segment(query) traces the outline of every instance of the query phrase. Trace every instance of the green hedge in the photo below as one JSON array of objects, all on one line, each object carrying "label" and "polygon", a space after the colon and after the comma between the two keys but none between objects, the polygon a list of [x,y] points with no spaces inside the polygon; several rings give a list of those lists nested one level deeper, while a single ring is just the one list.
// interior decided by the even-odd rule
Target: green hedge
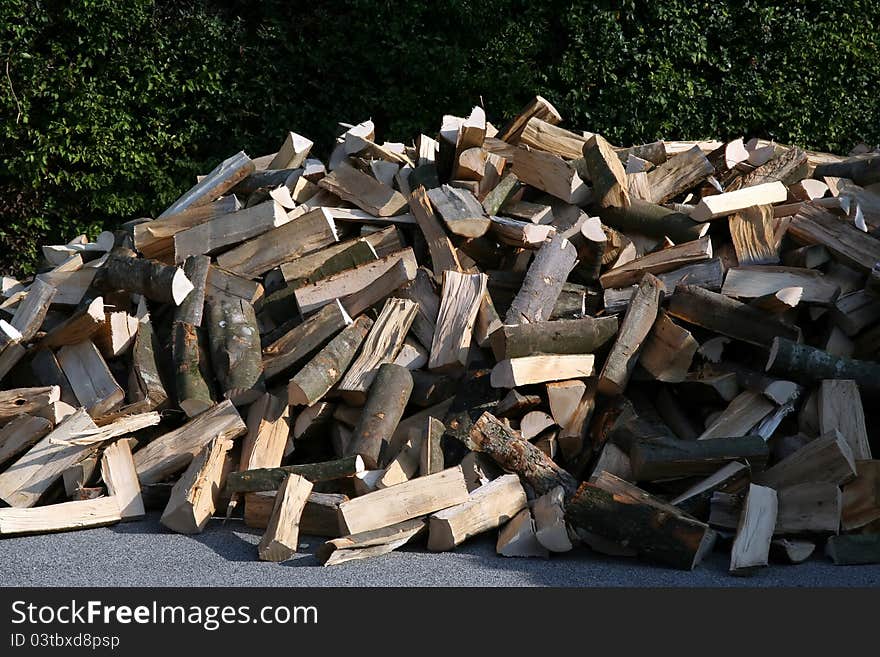
[{"label": "green hedge", "polygon": [[286,130],[294,129],[313,138],[326,155],[338,122],[373,118],[383,139],[408,140],[421,131],[436,131],[443,113],[464,113],[482,99],[493,122],[500,123],[536,92],[557,104],[569,126],[599,131],[620,144],[667,138],[763,136],[825,150],[846,151],[858,141],[880,142],[880,55],[876,27],[880,22],[880,3],[682,1],[577,2],[497,0],[296,2],[288,0],[4,0],[0,5],[0,95],[4,116],[0,134],[0,270],[20,272],[33,268],[39,241],[65,239],[137,216],[161,212],[201,172],[242,147],[254,156],[274,150]]}]

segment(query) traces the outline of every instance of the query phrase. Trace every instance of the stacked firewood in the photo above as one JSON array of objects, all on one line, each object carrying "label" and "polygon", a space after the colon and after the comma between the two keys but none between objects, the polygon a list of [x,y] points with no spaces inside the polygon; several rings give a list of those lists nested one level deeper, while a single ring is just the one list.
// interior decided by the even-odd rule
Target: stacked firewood
[{"label": "stacked firewood", "polygon": [[372,121],[344,125],[326,163],[311,156],[312,141],[289,132],[277,153],[252,159],[242,151],[219,164],[157,218],[130,221],[114,233],[43,248],[45,268],[29,282],[3,278],[0,329],[0,484],[0,536],[84,528],[129,520],[157,507],[163,526],[180,533],[200,533],[212,517],[234,516],[264,531],[258,558],[278,562],[296,553],[299,533],[327,537],[318,555],[327,565],[378,555],[424,539],[429,550],[451,550],[474,535],[497,530],[497,552],[503,556],[543,557],[579,546],[691,570],[713,549],[729,551],[731,573],[747,574],[775,559],[801,563],[818,548],[840,564],[880,562],[880,461],[873,459],[869,432],[880,383],[880,154],[864,147],[844,158],[763,141],[656,142],[622,149],[597,134],[568,131],[551,103],[538,96],[499,131],[478,106],[468,117],[445,116],[437,135],[420,134],[412,145],[377,141]]}]

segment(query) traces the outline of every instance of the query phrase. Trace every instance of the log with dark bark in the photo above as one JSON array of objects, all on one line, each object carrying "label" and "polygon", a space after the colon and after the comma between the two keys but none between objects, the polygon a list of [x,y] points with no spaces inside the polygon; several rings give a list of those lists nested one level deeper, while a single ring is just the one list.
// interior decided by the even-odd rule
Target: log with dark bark
[{"label": "log with dark bark", "polygon": [[660,205],[639,199],[632,199],[629,207],[607,207],[600,210],[599,214],[603,223],[621,231],[638,233],[659,239],[668,237],[677,243],[681,243],[701,238],[708,232],[708,226],[693,221],[686,214],[672,210]]},{"label": "log with dark bark", "polygon": [[93,282],[96,289],[108,292],[120,290],[140,294],[156,302],[180,305],[193,290],[193,286],[182,269],[146,259],[140,259],[119,254],[112,254],[98,271]]},{"label": "log with dark bark", "polygon": [[558,234],[539,249],[527,273],[520,289],[507,312],[504,323],[508,325],[542,321],[549,319],[567,277],[574,266],[578,253],[572,244]]},{"label": "log with dark bark", "polygon": [[201,330],[189,324],[177,322],[173,326],[172,346],[177,404],[189,417],[194,417],[212,406],[214,401],[209,383],[212,373],[207,360],[207,351],[200,336]]},{"label": "log with dark bark", "polygon": [[277,490],[289,474],[296,474],[314,483],[326,482],[353,476],[365,470],[363,459],[359,456],[355,455],[335,460],[316,463],[294,465],[271,468],[260,468],[230,473],[226,483],[226,492],[231,493],[251,493]]},{"label": "log with dark bark", "polygon": [[629,453],[633,475],[636,481],[650,481],[680,477],[707,475],[711,474],[727,463],[741,460],[747,462],[755,469],[762,469],[768,460],[769,451],[764,439],[757,435],[728,438],[715,438],[697,441],[689,440],[666,441],[638,440],[633,443]]},{"label": "log with dark bark", "polygon": [[618,318],[613,317],[585,317],[581,319],[546,321],[515,325],[504,326],[494,333],[491,342],[496,359],[515,358],[541,353],[548,354],[576,354],[593,353],[605,344],[618,332]]},{"label": "log with dark bark", "polygon": [[880,363],[839,357],[822,350],[778,336],[772,343],[767,363],[765,368],[768,373],[808,383],[829,379],[843,379],[855,381],[861,390],[875,394],[880,393]]},{"label": "log with dark bark", "polygon": [[237,298],[213,298],[207,302],[207,326],[210,348],[212,367],[224,396],[238,405],[245,405],[256,400],[265,389],[263,378],[263,366],[259,332],[253,306],[247,301]]}]

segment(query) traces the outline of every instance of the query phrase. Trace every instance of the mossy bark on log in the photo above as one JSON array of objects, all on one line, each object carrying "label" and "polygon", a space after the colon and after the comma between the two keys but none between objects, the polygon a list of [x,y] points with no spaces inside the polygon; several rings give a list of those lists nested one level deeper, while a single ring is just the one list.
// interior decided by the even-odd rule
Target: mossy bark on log
[{"label": "mossy bark on log", "polygon": [[839,357],[822,350],[779,337],[773,341],[766,368],[767,373],[806,382],[816,382],[827,379],[837,379],[854,380],[862,392],[880,393],[880,364],[872,361],[864,361]]},{"label": "mossy bark on log", "polygon": [[514,430],[487,411],[475,423],[465,441],[466,446],[475,451],[487,454],[506,471],[518,474],[534,491],[536,495],[542,495],[552,490],[557,486],[562,486],[568,496],[573,495],[578,486],[574,477],[560,467],[538,448],[522,438],[518,432]]},{"label": "mossy bark on log", "polygon": [[389,442],[402,417],[413,387],[412,376],[407,368],[391,363],[384,363],[380,367],[369,389],[361,417],[352,434],[348,449],[349,455],[361,455],[367,468],[373,469],[379,466],[383,446]]},{"label": "mossy bark on log", "polygon": [[253,402],[264,390],[262,356],[259,331],[253,307],[250,303],[243,299],[232,297],[213,297],[207,303],[208,332],[213,370],[225,397],[240,405]]},{"label": "mossy bark on log", "polygon": [[289,474],[296,474],[305,478],[313,483],[325,482],[352,476],[365,470],[363,459],[356,455],[335,460],[316,463],[302,464],[270,468],[262,468],[230,473],[227,480],[226,489],[227,493],[248,493],[277,490]]},{"label": "mossy bark on log", "polygon": [[527,272],[520,289],[510,306],[505,317],[505,324],[516,324],[541,321],[549,319],[565,282],[577,259],[577,251],[569,241],[558,233],[539,249]]},{"label": "mossy bark on log", "polygon": [[96,289],[108,292],[120,290],[140,294],[151,300],[161,303],[180,305],[194,288],[182,269],[150,260],[131,257],[118,253],[111,253],[104,265],[97,272],[93,284]]},{"label": "mossy bark on log", "polygon": [[336,336],[290,380],[288,387],[288,402],[293,404],[310,406],[318,401],[341,379],[373,324],[369,317],[362,315]]},{"label": "mossy bark on log", "polygon": [[704,226],[692,220],[685,214],[654,203],[634,198],[628,207],[608,207],[599,209],[599,215],[603,223],[617,230],[625,232],[633,232],[660,239],[668,236],[675,244],[694,240],[704,236],[708,229]]},{"label": "mossy bark on log", "polygon": [[586,317],[579,319],[547,321],[509,326],[504,326],[493,334],[491,341],[496,360],[521,357],[539,354],[580,354],[593,353],[612,338],[618,331],[618,317],[613,316],[600,318]]},{"label": "mossy bark on log", "polygon": [[132,351],[132,363],[129,378],[129,397],[131,402],[143,402],[151,409],[156,409],[165,406],[168,400],[168,395],[160,375],[159,366],[157,355],[161,350],[157,349],[156,337],[150,320],[148,316],[140,320]]},{"label": "mossy bark on log", "polygon": [[174,321],[179,322],[184,322],[200,328],[202,322],[205,298],[205,291],[210,264],[210,257],[202,255],[188,257],[184,263],[183,270],[187,278],[193,286],[193,290],[175,310]]},{"label": "mossy bark on log", "polygon": [[207,361],[207,354],[200,338],[201,330],[189,324],[177,322],[173,326],[172,347],[177,401],[178,405],[189,417],[193,417],[210,408],[214,403],[210,385],[211,371]]}]

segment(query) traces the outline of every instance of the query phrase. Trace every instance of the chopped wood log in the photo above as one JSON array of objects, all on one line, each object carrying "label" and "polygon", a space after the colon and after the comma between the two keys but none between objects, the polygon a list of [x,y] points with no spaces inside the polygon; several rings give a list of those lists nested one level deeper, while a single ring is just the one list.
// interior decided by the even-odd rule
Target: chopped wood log
[{"label": "chopped wood log", "polygon": [[111,360],[127,354],[134,342],[138,327],[138,319],[126,311],[106,313],[106,319],[91,340],[106,359]]},{"label": "chopped wood log", "polygon": [[337,387],[343,398],[350,404],[361,405],[366,401],[368,390],[372,384],[380,365],[392,362],[399,352],[416,314],[418,306],[412,301],[394,298],[386,301],[385,306],[373,325],[358,355]]},{"label": "chopped wood log", "polygon": [[145,516],[144,506],[141,497],[141,491],[132,455],[129,440],[117,440],[104,449],[101,462],[101,473],[109,494],[116,500],[119,506],[119,512],[121,520],[129,520]]},{"label": "chopped wood log", "polygon": [[690,215],[691,219],[697,222],[703,222],[727,216],[754,206],[769,205],[785,201],[787,197],[787,189],[783,183],[777,181],[746,187],[735,191],[727,192],[703,198]]},{"label": "chopped wood log", "polygon": [[741,393],[729,403],[726,409],[719,414],[713,421],[708,424],[704,432],[698,436],[698,440],[716,439],[720,437],[731,437],[744,436],[752,429],[775,408],[774,404],[757,392],[747,390]]},{"label": "chopped wood log", "polygon": [[[657,274],[657,278],[663,283],[668,295],[673,295],[678,285],[683,283],[716,291],[721,289],[725,274],[724,267],[719,257],[707,261],[682,267],[669,272]],[[636,287],[636,285],[620,288],[604,289],[604,306],[607,313],[618,313],[626,310]]]},{"label": "chopped wood log", "polygon": [[507,395],[497,404],[496,411],[498,417],[514,417],[525,413],[541,405],[543,402],[539,395],[524,395],[515,389],[511,389]]},{"label": "chopped wood log", "polygon": [[502,360],[496,364],[491,373],[491,385],[496,388],[512,388],[525,385],[593,376],[595,357],[589,354],[568,354],[566,355],[546,355],[525,357]]},{"label": "chopped wood log", "polygon": [[652,274],[646,273],[642,279],[621,324],[620,330],[599,376],[598,391],[606,395],[619,395],[624,390],[636,364],[641,346],[656,320],[664,285]]},{"label": "chopped wood log", "polygon": [[213,170],[164,211],[158,218],[161,219],[181,212],[185,210],[208,204],[223,195],[241,181],[254,172],[255,166],[252,160],[242,151],[222,162]]},{"label": "chopped wood log", "polygon": [[866,533],[862,534],[833,536],[828,539],[825,550],[828,557],[837,565],[880,564],[880,533]]},{"label": "chopped wood log", "polygon": [[536,118],[547,124],[554,125],[558,124],[562,119],[560,114],[552,104],[541,96],[535,96],[507,125],[499,131],[497,138],[511,144],[517,144],[521,134],[530,119]]},{"label": "chopped wood log", "polygon": [[710,440],[693,441],[678,440],[674,441],[640,440],[633,443],[629,453],[633,476],[636,481],[651,481],[691,476],[706,476],[717,472],[722,466],[735,461],[745,461],[756,468],[763,467],[768,458],[769,452],[765,442],[759,435],[745,435],[734,437],[717,437]]},{"label": "chopped wood log", "polygon": [[383,363],[379,367],[369,390],[360,420],[354,429],[348,449],[349,455],[361,455],[367,468],[373,469],[378,466],[383,447],[388,444],[402,417],[413,387],[412,378],[408,370],[404,367],[390,363]]},{"label": "chopped wood log", "polygon": [[711,549],[714,543],[715,533],[706,525],[684,514],[680,510],[656,499],[633,486],[611,492],[595,484],[583,483],[566,506],[566,521],[575,527],[633,549],[644,558],[684,570],[692,570]]},{"label": "chopped wood log", "polygon": [[709,237],[704,238],[665,249],[636,259],[624,265],[610,269],[599,278],[600,282],[604,288],[611,288],[634,284],[639,282],[645,273],[657,274],[671,271],[690,264],[710,260],[713,256],[711,241]]},{"label": "chopped wood log", "polygon": [[844,531],[851,531],[865,526],[880,520],[880,461],[857,461],[856,466],[857,475],[854,479],[845,485],[842,490],[842,511],[841,526]]},{"label": "chopped wood log", "polygon": [[132,349],[132,358],[128,384],[128,397],[130,402],[141,405],[145,410],[152,410],[164,407],[169,399],[160,372],[160,368],[157,358],[157,353],[161,353],[152,326],[149,315],[145,315],[138,323],[138,329]]},{"label": "chopped wood log", "polygon": [[410,211],[416,220],[428,246],[435,278],[440,279],[446,270],[460,271],[461,269],[457,256],[448,237],[436,218],[430,201],[424,187],[419,187],[411,193],[409,200]]},{"label": "chopped wood log", "polygon": [[449,231],[456,235],[468,238],[478,237],[486,233],[490,225],[490,220],[485,214],[482,206],[473,194],[465,190],[445,185],[438,188],[428,190],[427,194],[433,206],[443,219]]},{"label": "chopped wood log", "polygon": [[173,531],[184,534],[194,534],[202,532],[217,507],[220,491],[220,484],[225,462],[232,444],[230,440],[218,437],[210,440],[193,459],[181,477],[172,489],[171,496],[160,520],[161,524]]},{"label": "chopped wood log", "polygon": [[95,288],[108,292],[121,290],[142,295],[156,302],[180,305],[193,289],[192,284],[181,269],[150,260],[133,258],[125,255],[111,254],[105,263],[98,271],[93,282]]},{"label": "chopped wood log", "polygon": [[0,391],[0,424],[25,413],[34,413],[60,399],[60,389],[56,386],[48,386],[44,387],[20,388]]},{"label": "chopped wood log", "polygon": [[514,430],[489,413],[485,412],[476,422],[468,435],[463,441],[469,449],[486,454],[505,470],[516,474],[535,491],[536,495],[542,495],[561,485],[569,496],[574,493],[577,483],[571,475],[560,467],[536,447],[524,439]]},{"label": "chopped wood log", "polygon": [[657,204],[638,199],[631,199],[630,205],[624,208],[616,207],[608,207],[598,210],[603,224],[622,231],[633,232],[660,239],[668,237],[678,244],[699,239],[705,236],[709,227],[695,222],[687,215]]},{"label": "chopped wood log", "polygon": [[68,380],[78,401],[94,417],[105,416],[123,403],[125,396],[124,391],[116,382],[100,353],[91,341],[87,340],[80,343],[63,347],[57,353],[58,361]]},{"label": "chopped wood log", "polygon": [[425,518],[415,518],[381,528],[350,535],[328,541],[317,550],[316,557],[326,566],[336,565],[350,561],[369,558],[389,553],[407,543],[424,532],[427,527],[427,522]]},{"label": "chopped wood log", "polygon": [[776,338],[795,340],[800,339],[800,330],[796,327],[768,317],[759,310],[725,296],[691,285],[679,284],[671,298],[667,311],[672,316],[690,323],[747,343],[766,348],[770,347]]},{"label": "chopped wood log", "polygon": [[[388,463],[376,484],[376,488],[386,488],[409,480],[418,475],[420,468],[420,459],[423,442],[427,439],[427,434],[430,429],[430,424],[425,424],[420,432],[408,432],[408,439],[393,456],[390,449],[386,448],[382,463]],[[435,418],[428,418],[428,423]],[[438,471],[444,469],[439,467]]]},{"label": "chopped wood log", "polygon": [[695,340],[689,331],[675,324],[664,311],[660,310],[651,330],[644,342],[639,358],[640,365],[657,380],[672,383],[680,382],[685,379],[693,358],[700,344]]},{"label": "chopped wood log", "polygon": [[785,288],[794,287],[802,288],[801,302],[823,305],[833,304],[839,293],[839,287],[832,281],[823,276],[821,272],[805,269],[771,266],[749,266],[729,269],[722,288],[722,294],[741,299],[757,299],[777,292]]},{"label": "chopped wood log", "polygon": [[714,172],[714,168],[697,145],[690,149],[667,160],[647,173],[647,182],[651,191],[651,196],[648,200],[658,204],[665,203],[697,185]]},{"label": "chopped wood log", "polygon": [[242,445],[239,469],[241,471],[259,468],[276,467],[280,466],[289,434],[289,409],[285,399],[266,393],[250,406],[246,422],[247,432]]},{"label": "chopped wood log", "polygon": [[492,216],[499,213],[510,217],[538,225],[550,225],[554,223],[554,218],[552,206],[548,205],[519,201],[508,200],[497,213],[486,212]]},{"label": "chopped wood log", "polygon": [[290,380],[288,387],[288,400],[289,404],[311,406],[318,401],[341,379],[374,323],[368,316],[361,316],[338,334]]},{"label": "chopped wood log", "polygon": [[527,121],[519,137],[518,143],[539,151],[548,152],[569,160],[581,158],[587,141],[585,137],[559,127],[538,117],[533,117]]},{"label": "chopped wood log", "polygon": [[581,319],[546,321],[504,326],[494,333],[491,342],[496,359],[518,358],[536,354],[583,354],[595,352],[605,344],[617,333],[619,320],[615,317],[585,317]]},{"label": "chopped wood log", "polygon": [[263,298],[265,290],[261,284],[238,276],[214,266],[210,266],[206,290],[206,297],[233,296],[241,298],[253,304],[257,303]]},{"label": "chopped wood log", "polygon": [[132,228],[134,247],[144,258],[154,259],[167,263],[172,262],[174,255],[174,234],[201,224],[223,215],[238,211],[242,206],[238,198],[233,194],[200,206],[189,208],[162,218],[138,224]]},{"label": "chopped wood log", "polygon": [[302,287],[341,272],[388,255],[403,248],[399,231],[393,226],[389,226],[379,231],[359,238],[332,244],[311,253],[301,256],[290,262],[283,263],[280,268],[283,276],[288,285],[294,288]]},{"label": "chopped wood log", "polygon": [[463,503],[468,499],[468,492],[461,467],[454,467],[426,477],[420,477],[389,488],[375,491],[340,504],[340,511],[346,531],[351,534],[375,530]]},{"label": "chopped wood log", "polygon": [[[715,492],[732,493],[739,490],[748,483],[749,471],[749,466],[739,461],[731,461],[695,484],[669,502],[696,517],[704,517],[708,514],[710,501]],[[702,445],[711,445],[711,443],[698,443]]]},{"label": "chopped wood log", "polygon": [[370,176],[359,171],[343,161],[340,166],[319,181],[318,185],[342,199],[352,203],[361,209],[377,217],[386,217],[402,213],[407,204],[406,199],[399,193]]},{"label": "chopped wood log", "polygon": [[539,249],[527,272],[520,289],[510,306],[503,322],[508,325],[542,321],[549,319],[567,277],[574,266],[577,256],[577,251],[568,240],[556,234]]},{"label": "chopped wood log", "polygon": [[35,508],[10,508],[0,509],[0,537],[70,531],[112,525],[120,520],[119,507],[117,501],[112,497],[101,497],[96,499],[68,502]]},{"label": "chopped wood log", "polygon": [[841,490],[836,484],[825,482],[814,483],[810,482],[778,489],[777,493],[778,501],[778,509],[774,534],[793,535],[805,533],[838,533],[841,524],[842,502]]},{"label": "chopped wood log", "polygon": [[50,330],[38,343],[38,348],[49,349],[74,344],[90,339],[99,330],[105,321],[105,315],[103,298],[99,296],[94,299],[84,308],[76,312],[67,319]]},{"label": "chopped wood log", "polygon": [[487,291],[487,277],[483,274],[461,274],[450,269],[443,274],[443,289],[431,349],[430,359],[428,365],[430,369],[442,371],[463,369],[467,364],[473,328],[480,305]]},{"label": "chopped wood log", "polygon": [[831,176],[850,179],[857,185],[865,186],[880,182],[880,158],[875,154],[867,154],[844,159],[840,161],[818,164],[813,173],[813,177],[820,180],[826,176]]},{"label": "chopped wood log", "polygon": [[732,241],[740,266],[761,265],[771,265],[779,262],[779,240],[776,234],[777,223],[774,219],[772,207],[766,205],[747,208],[730,216],[728,223]]},{"label": "chopped wood log", "polygon": [[439,420],[430,416],[427,421],[426,431],[421,446],[419,458],[419,476],[425,476],[437,473],[444,469],[444,455],[441,443],[441,440],[445,431],[445,425]]},{"label": "chopped wood log", "polygon": [[805,204],[791,219],[787,227],[787,234],[799,243],[811,245],[816,244],[822,245],[837,259],[846,264],[857,268],[865,272],[870,272],[876,262],[880,261],[880,241],[873,238],[867,238],[863,232],[849,223],[839,220],[831,213],[821,208]]},{"label": "chopped wood log", "polygon": [[224,396],[238,405],[250,404],[264,392],[262,353],[256,317],[252,304],[242,299],[236,298],[212,298],[207,303],[207,328],[209,340],[212,367]]},{"label": "chopped wood log", "polygon": [[261,234],[218,256],[217,263],[223,269],[246,278],[254,278],[272,269],[302,256],[333,244],[338,241],[337,229],[333,219],[325,208],[317,208],[277,227],[272,227]]},{"label": "chopped wood log", "polygon": [[858,334],[867,327],[875,323],[880,317],[880,301],[866,290],[857,290],[843,295],[835,301],[832,310],[832,316],[835,323],[846,335],[852,337]]},{"label": "chopped wood log", "polygon": [[0,498],[11,506],[24,508],[35,506],[41,497],[61,476],[66,469],[84,458],[94,450],[94,446],[86,445],[67,444],[67,441],[89,432],[96,431],[97,427],[85,411],[80,409],[57,426],[54,431],[47,434],[2,473],[0,473]]},{"label": "chopped wood log", "polygon": [[627,207],[630,203],[626,173],[620,160],[608,142],[601,135],[595,134],[583,144],[583,155],[593,192],[593,201],[601,207]]},{"label": "chopped wood log", "polygon": [[482,205],[487,215],[492,216],[498,214],[514,193],[519,187],[519,181],[513,173],[507,173],[498,183],[493,189],[486,194],[482,201]]},{"label": "chopped wood log", "polygon": [[569,552],[573,547],[565,522],[564,497],[564,491],[561,487],[557,487],[538,498],[532,505],[532,512],[535,524],[535,530],[537,541],[550,552]]},{"label": "chopped wood log", "polygon": [[856,477],[856,464],[849,446],[837,430],[833,430],[809,442],[765,471],[753,476],[754,482],[777,490],[805,482],[828,482],[841,485]]},{"label": "chopped wood log", "polygon": [[[309,496],[300,519],[300,532],[305,535],[335,538],[341,536],[340,519],[338,508],[341,503],[349,499],[346,495],[331,493],[318,493],[313,491]],[[274,505],[277,491],[264,491],[257,493],[249,494],[246,499],[246,505],[244,515],[244,521],[247,526],[258,529],[267,529]]]},{"label": "chopped wood log", "polygon": [[35,279],[55,287],[56,293],[52,300],[53,305],[75,306],[80,303],[96,277],[97,270],[93,268],[85,268],[74,271],[50,272],[38,275]]},{"label": "chopped wood log", "polygon": [[227,479],[226,492],[231,493],[252,493],[277,490],[289,474],[297,474],[314,483],[337,480],[356,475],[365,471],[363,459],[359,456],[349,456],[337,460],[315,463],[266,468],[258,468],[245,471],[230,473]]},{"label": "chopped wood log", "polygon": [[765,370],[771,374],[805,382],[816,382],[826,379],[842,379],[853,380],[862,391],[873,393],[880,391],[880,365],[873,362],[838,357],[819,349],[795,342],[780,336],[773,341]]},{"label": "chopped wood log", "polygon": [[586,389],[586,384],[578,380],[555,382],[548,383],[546,387],[548,402],[554,423],[562,427],[569,426],[575,416],[579,404]]},{"label": "chopped wood log", "polygon": [[136,452],[134,457],[141,486],[158,483],[169,476],[186,468],[195,456],[210,441],[216,437],[220,439],[231,440],[247,432],[247,427],[231,402],[227,400],[216,405],[192,419],[181,427],[165,434],[151,442]]},{"label": "chopped wood log", "polygon": [[178,406],[190,417],[195,417],[215,404],[209,383],[211,375],[207,360],[207,350],[201,340],[202,331],[189,323],[175,322],[173,327],[172,342],[172,356],[174,364],[175,381]]},{"label": "chopped wood log", "polygon": [[32,447],[37,442],[52,430],[53,423],[45,418],[21,413],[0,427],[0,466],[15,458]]},{"label": "chopped wood log", "polygon": [[545,430],[554,426],[555,423],[552,417],[542,411],[531,411],[521,418],[519,428],[522,438],[526,440],[531,440],[539,436]]},{"label": "chopped wood log", "polygon": [[732,550],[729,570],[732,575],[750,575],[758,568],[768,565],[770,547],[776,522],[778,504],[776,491],[767,487],[751,484],[744,504]]},{"label": "chopped wood log", "polygon": [[532,249],[539,249],[554,231],[554,227],[547,225],[538,225],[528,222],[497,216],[492,216],[490,229],[495,238],[501,243],[519,248]]},{"label": "chopped wood log", "polygon": [[590,193],[588,188],[572,166],[562,158],[557,155],[538,150],[532,150],[520,147],[516,149],[513,161],[513,172],[520,181],[547,193],[567,203],[578,205],[590,199]]},{"label": "chopped wood log", "polygon": [[303,166],[313,145],[312,141],[296,133],[291,131],[286,136],[280,148],[266,168],[270,170],[275,169],[295,169]]},{"label": "chopped wood log", "polygon": [[850,446],[854,458],[858,461],[870,460],[872,458],[870,445],[865,424],[864,412],[858,386],[854,380],[823,380],[820,385],[818,402],[819,418],[819,428],[822,434],[837,429]]},{"label": "chopped wood log", "polygon": [[429,519],[429,528],[428,549],[436,551],[444,551],[452,549],[471,537],[498,527],[507,522],[526,506],[526,495],[517,475],[504,475],[478,488],[470,494],[466,501],[456,506],[434,513]]},{"label": "chopped wood log", "polygon": [[298,546],[300,520],[309,496],[312,490],[312,483],[300,476],[293,474],[289,474],[276,495],[273,509],[268,526],[258,546],[259,559],[263,561],[281,562],[289,559],[296,553]]},{"label": "chopped wood log", "polygon": [[287,371],[313,354],[336,334],[353,321],[339,303],[332,303],[325,306],[266,348],[263,353],[264,371],[266,378],[270,380]]},{"label": "chopped wood log", "polygon": [[34,337],[42,325],[50,306],[57,294],[56,288],[38,277],[34,281],[29,288],[25,297],[19,304],[10,322],[11,326],[18,331],[22,342],[28,342]]},{"label": "chopped wood log", "polygon": [[529,508],[524,508],[500,530],[496,546],[496,552],[502,556],[511,557],[532,557],[547,558],[549,554],[547,549],[538,541],[535,523]]}]

